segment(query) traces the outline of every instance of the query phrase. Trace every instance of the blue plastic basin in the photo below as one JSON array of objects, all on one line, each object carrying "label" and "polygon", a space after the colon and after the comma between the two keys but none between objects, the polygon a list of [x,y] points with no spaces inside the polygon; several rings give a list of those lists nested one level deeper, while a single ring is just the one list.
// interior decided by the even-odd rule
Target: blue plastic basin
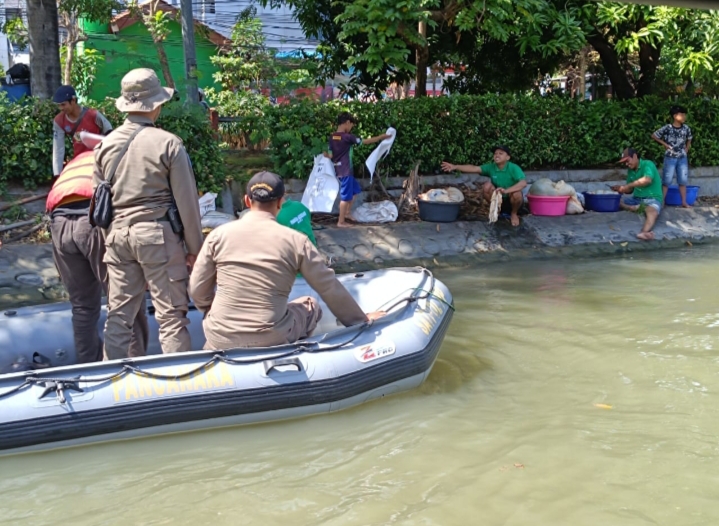
[{"label": "blue plastic basin", "polygon": [[583,192],[585,200],[585,209],[598,212],[617,212],[620,208],[620,204],[621,194],[617,193],[609,194],[594,194],[590,192]]},{"label": "blue plastic basin", "polygon": [[16,85],[6,85],[0,86],[0,91],[3,91],[7,93],[8,99],[11,102],[16,102],[25,95],[29,97],[31,93],[29,84],[18,84]]},{"label": "blue plastic basin", "polygon": [[[665,200],[665,204],[671,206],[681,206],[681,198],[678,187],[677,185],[670,185],[667,192]],[[689,186],[689,184],[686,188],[687,196],[687,205],[693,205],[696,200],[699,188],[699,186]]]}]

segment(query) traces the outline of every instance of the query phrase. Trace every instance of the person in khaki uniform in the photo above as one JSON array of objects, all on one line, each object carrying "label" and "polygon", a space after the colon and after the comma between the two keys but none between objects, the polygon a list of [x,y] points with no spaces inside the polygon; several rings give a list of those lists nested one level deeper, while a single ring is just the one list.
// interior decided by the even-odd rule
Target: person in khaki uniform
[{"label": "person in khaki uniform", "polygon": [[252,209],[241,219],[218,227],[209,234],[198,256],[190,281],[190,293],[196,306],[206,314],[203,323],[206,340],[205,348],[216,350],[243,347],[261,347],[291,343],[310,335],[323,315],[321,307],[314,298],[308,296],[287,302],[298,271],[319,294],[339,321],[348,326],[384,316],[381,312],[365,314],[325,262],[307,235],[277,223],[276,217],[280,210],[285,185],[277,174],[262,172],[254,175],[247,186],[246,205]]},{"label": "person in khaki uniform", "polygon": [[[53,256],[62,283],[67,291],[72,308],[72,319],[75,348],[78,363],[100,362],[103,358],[103,344],[97,329],[101,308],[101,298],[103,290],[107,294],[107,267],[102,261],[105,250],[104,241],[100,229],[91,225],[88,217],[93,177],[94,153],[90,151],[79,155],[68,164],[55,181],[47,199],[46,208],[51,218],[50,228],[53,246]],[[140,309],[134,320],[132,343],[129,352],[129,356],[145,356],[148,342],[148,324],[145,309]]]},{"label": "person in khaki uniform", "polygon": [[[104,260],[107,265],[109,281],[108,314],[105,331],[105,353],[110,360],[128,356],[132,321],[143,304],[146,284],[149,288],[160,330],[159,338],[163,353],[191,351],[191,341],[187,325],[188,299],[187,288],[189,273],[202,244],[201,222],[196,185],[189,158],[181,140],[173,134],[154,127],[163,104],[172,98],[174,90],[162,87],[156,73],[149,69],[137,69],[129,72],[122,80],[122,94],[115,104],[120,111],[128,114],[126,121],[98,146],[95,152],[94,186],[107,179],[112,185],[113,221],[105,233],[106,252]],[[170,223],[174,198],[184,231],[179,235]],[[129,144],[112,177],[111,171],[116,158],[127,144]]]}]

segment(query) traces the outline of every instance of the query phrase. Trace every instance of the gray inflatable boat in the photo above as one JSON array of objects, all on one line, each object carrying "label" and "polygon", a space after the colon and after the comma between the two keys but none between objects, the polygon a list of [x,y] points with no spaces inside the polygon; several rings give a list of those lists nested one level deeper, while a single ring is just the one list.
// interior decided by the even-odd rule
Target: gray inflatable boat
[{"label": "gray inflatable boat", "polygon": [[[451,292],[425,268],[393,269],[338,276],[365,311],[386,310],[390,313],[379,321],[351,327],[341,327],[323,303],[324,316],[313,336],[295,344],[251,350],[202,351],[75,365],[69,307],[67,303],[9,310],[0,316],[0,368],[19,360],[35,365],[37,369],[0,375],[0,455],[199,429],[275,420],[336,411],[387,395],[418,387],[425,379],[434,364],[454,310]],[[190,327],[195,348],[204,346],[200,313],[192,309]],[[318,297],[303,279],[297,279],[289,299],[309,294]],[[151,352],[159,352],[156,324],[149,305],[152,336]]]}]

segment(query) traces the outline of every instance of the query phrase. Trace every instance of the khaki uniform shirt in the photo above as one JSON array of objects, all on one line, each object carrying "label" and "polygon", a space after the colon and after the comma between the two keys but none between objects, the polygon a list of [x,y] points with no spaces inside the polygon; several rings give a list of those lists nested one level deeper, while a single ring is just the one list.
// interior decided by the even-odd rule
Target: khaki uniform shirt
[{"label": "khaki uniform shirt", "polygon": [[276,345],[287,343],[287,336],[293,322],[287,308],[288,298],[298,271],[321,297],[338,320],[347,326],[365,322],[366,315],[346,289],[337,279],[333,270],[327,267],[321,255],[306,235],[277,223],[275,216],[268,212],[251,211],[242,219],[222,225],[209,234],[199,254],[190,279],[189,291],[197,307],[207,313],[203,324],[206,337],[214,344],[229,347]]},{"label": "khaki uniform shirt", "polygon": [[[119,164],[112,183],[114,216],[111,227],[128,226],[139,222],[157,220],[165,216],[174,196],[184,228],[183,236],[188,254],[195,254],[199,252],[203,240],[197,188],[189,157],[180,138],[168,132],[149,125],[134,138]],[[95,150],[95,165],[93,177],[93,188],[105,180],[116,156],[138,126],[152,124],[151,120],[141,116],[130,115],[123,125],[119,127],[101,142]]]}]

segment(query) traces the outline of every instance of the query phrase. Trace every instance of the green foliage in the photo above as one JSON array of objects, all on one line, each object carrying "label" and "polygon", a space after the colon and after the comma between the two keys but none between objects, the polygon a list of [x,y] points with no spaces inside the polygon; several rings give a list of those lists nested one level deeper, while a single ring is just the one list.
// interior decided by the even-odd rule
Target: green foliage
[{"label": "green foliage", "polygon": [[262,147],[270,137],[269,129],[264,125],[267,111],[270,107],[269,98],[253,92],[241,90],[236,92],[228,91],[216,91],[212,87],[204,90],[207,98],[222,117],[236,117],[239,121],[230,123],[222,123],[219,128],[223,137],[223,141],[233,148],[246,148],[252,150],[256,150]]},{"label": "green foliage", "polygon": [[5,23],[0,27],[0,31],[6,34],[12,43],[20,48],[25,48],[29,43],[28,34],[27,29],[22,18],[17,17],[13,18],[7,19]]},{"label": "green foliage", "polygon": [[[8,103],[4,93],[0,93],[0,134],[4,137],[0,144],[0,192],[7,181],[22,182],[28,188],[51,182],[52,177],[52,123],[57,111],[56,104],[31,98],[16,104]],[[224,180],[224,174],[221,153],[206,114],[198,108],[187,109],[179,103],[167,103],[156,125],[175,134],[183,140],[192,162],[199,191],[220,191]],[[102,112],[116,128],[123,123],[123,116],[115,109],[114,100],[108,99],[100,103],[88,102],[87,106],[95,108]],[[72,149],[68,147],[67,152],[71,155]]]},{"label": "green foliage", "polygon": [[[674,102],[652,97],[621,102],[610,100],[591,102],[558,97],[502,95],[484,95],[410,99],[367,104],[356,102],[345,104],[335,101],[325,104],[303,101],[267,108],[264,128],[271,135],[270,154],[276,171],[284,177],[306,178],[312,169],[313,157],[327,148],[328,137],[335,129],[335,117],[342,111],[351,111],[360,121],[352,132],[364,138],[383,133],[389,125],[397,128],[397,137],[392,150],[385,162],[388,173],[405,177],[416,160],[420,161],[422,173],[438,173],[442,160],[458,164],[478,164],[491,160],[492,147],[498,144],[507,144],[513,150],[513,159],[525,169],[557,169],[614,166],[625,146],[634,146],[647,158],[662,162],[663,150],[649,136],[669,120],[668,109]],[[688,99],[678,101],[689,108],[688,123],[695,132],[690,161],[693,166],[719,166],[719,100]],[[375,146],[356,146],[354,158],[356,175],[363,174],[364,161]]]}]

